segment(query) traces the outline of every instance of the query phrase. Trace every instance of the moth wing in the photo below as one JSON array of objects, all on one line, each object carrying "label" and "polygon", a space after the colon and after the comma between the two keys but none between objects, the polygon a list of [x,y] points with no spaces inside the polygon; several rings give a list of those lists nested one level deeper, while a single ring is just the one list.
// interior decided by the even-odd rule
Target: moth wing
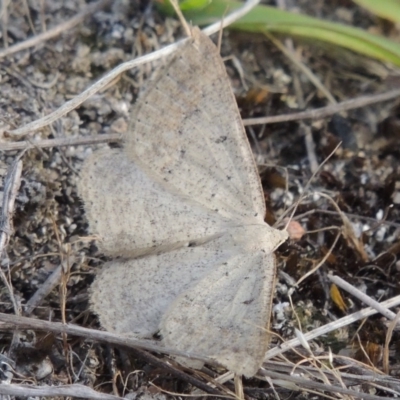
[{"label": "moth wing", "polygon": [[[205,207],[218,212],[227,218],[252,217],[256,216],[263,220],[265,213],[264,199],[257,169],[225,68],[217,49],[210,39],[195,27],[193,31],[193,39],[177,50],[167,64],[159,73],[150,86],[134,105],[130,132],[126,137],[125,149],[128,155],[140,163],[143,169],[152,171],[160,180],[183,195],[193,199]],[[156,115],[160,113],[165,116],[162,121]]]},{"label": "moth wing", "polygon": [[91,233],[99,237],[99,246],[104,253],[110,256],[116,256],[128,258],[157,251],[170,250],[176,247],[183,246],[189,242],[211,237],[224,230],[228,221],[216,212],[212,212],[191,199],[177,195],[148,175],[140,168],[120,149],[105,149],[96,152],[86,160],[81,172],[81,178],[78,184],[78,191],[83,199]]},{"label": "moth wing", "polygon": [[[275,260],[273,254],[266,254],[262,251],[258,251],[252,254],[247,253],[234,256],[224,263],[215,268],[192,288],[179,296],[171,305],[165,314],[161,323],[161,333],[166,347],[174,347],[180,350],[211,357],[231,371],[249,377],[254,376],[261,365],[268,346],[269,338],[268,331],[274,287],[275,271]],[[192,365],[198,368],[198,361]],[[186,360],[182,360],[184,364],[188,364]]]},{"label": "moth wing", "polygon": [[178,295],[186,291],[207,275],[215,266],[224,262],[231,256],[231,252],[221,247],[219,242],[221,238],[201,246],[182,248],[158,255],[151,255],[135,259],[120,261],[107,262],[96,277],[91,289],[91,308],[99,317],[100,323],[106,330],[118,333],[140,337],[149,337],[158,331],[162,316]]}]

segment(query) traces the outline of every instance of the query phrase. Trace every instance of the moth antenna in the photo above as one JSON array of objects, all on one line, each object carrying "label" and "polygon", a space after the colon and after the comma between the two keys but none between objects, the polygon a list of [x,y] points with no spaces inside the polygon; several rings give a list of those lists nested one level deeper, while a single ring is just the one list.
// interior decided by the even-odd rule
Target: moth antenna
[{"label": "moth antenna", "polygon": [[185,18],[181,10],[177,1],[178,0],[170,0],[171,3],[180,20],[183,27],[188,37],[192,37],[192,32],[191,28]]}]

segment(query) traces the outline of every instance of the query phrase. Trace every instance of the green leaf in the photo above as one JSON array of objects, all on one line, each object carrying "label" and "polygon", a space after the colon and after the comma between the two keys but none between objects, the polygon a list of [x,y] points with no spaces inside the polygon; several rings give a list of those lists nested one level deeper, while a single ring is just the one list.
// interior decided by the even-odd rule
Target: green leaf
[{"label": "green leaf", "polygon": [[199,10],[203,9],[210,4],[211,0],[184,0],[179,3],[180,7],[183,12],[188,11]]},{"label": "green leaf", "polygon": [[353,0],[354,2],[378,16],[389,20],[395,22],[400,22],[400,0]]},{"label": "green leaf", "polygon": [[[316,40],[320,40],[338,45],[373,58],[389,62],[400,66],[400,45],[381,36],[372,34],[363,30],[337,23],[328,22],[300,14],[290,13],[270,6],[259,5],[251,10],[248,14],[234,24],[230,28],[244,31],[261,33],[267,31],[273,33],[302,37]],[[225,15],[241,6],[240,2],[232,0],[212,0],[210,4],[200,10],[188,9],[184,12],[185,17],[195,25],[205,26],[219,20]],[[160,5],[165,9],[166,5],[165,0],[158,0]]]}]

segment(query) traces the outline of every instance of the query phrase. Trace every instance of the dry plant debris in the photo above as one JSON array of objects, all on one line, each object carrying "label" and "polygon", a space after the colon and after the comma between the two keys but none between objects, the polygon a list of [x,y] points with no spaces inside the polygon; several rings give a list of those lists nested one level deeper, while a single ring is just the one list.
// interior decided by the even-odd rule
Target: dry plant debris
[{"label": "dry plant debris", "polygon": [[[378,302],[389,301],[399,295],[400,262],[399,221],[400,189],[398,111],[396,100],[301,123],[295,121],[248,127],[248,135],[259,165],[268,212],[268,223],[273,224],[303,196],[294,218],[306,232],[300,238],[281,247],[278,255],[279,277],[273,308],[272,330],[275,334],[270,351],[279,349],[279,344],[294,337],[305,346],[273,357],[257,377],[244,382],[244,396],[259,398],[294,395],[298,398],[329,395],[338,398],[349,396],[373,399],[396,396],[400,393],[399,329],[380,313],[306,342],[306,333],[367,307],[356,298],[339,288],[345,309],[337,306],[331,297],[329,273],[334,273]],[[232,394],[234,389],[229,376],[218,376],[223,370],[207,368],[199,372],[182,369],[160,353],[134,350],[105,337],[90,336],[83,328],[100,329],[96,318],[88,312],[88,290],[96,271],[105,261],[87,236],[87,222],[76,189],[77,176],[83,161],[97,146],[81,145],[30,149],[21,156],[23,167],[20,180],[3,179],[3,194],[11,183],[19,187],[12,213],[8,218],[14,229],[1,229],[8,242],[2,255],[1,326],[1,393],[13,396],[29,395],[46,396],[77,396],[95,398],[113,398],[126,395],[163,398],[170,393],[191,393]],[[0,60],[0,119],[1,145],[14,141],[6,133],[50,113],[81,92],[118,64],[158,49],[182,37],[178,21],[164,20],[151,9],[131,2],[115,1],[108,7],[95,12],[74,28],[35,47],[9,54]],[[289,59],[264,38],[236,33],[223,33],[222,52],[244,119],[276,115],[328,106],[327,102],[304,75],[293,67]],[[152,70],[152,65],[147,64],[123,74],[120,79],[59,120],[24,139],[29,141],[56,140],[63,142],[77,138],[119,134],[127,130],[131,106]],[[328,52],[310,44],[294,43],[302,62],[314,73],[338,101],[386,92],[399,87],[396,72],[347,53]],[[6,19],[2,13],[2,42],[5,49],[55,27],[74,17],[88,6],[84,1],[63,1],[42,2],[43,8],[17,1],[8,4]],[[340,142],[342,146],[324,165],[309,186],[310,160],[315,159],[319,165]],[[0,169],[4,179],[19,152],[2,150]],[[82,328],[81,332],[62,330],[62,326],[51,322],[40,327],[23,318],[29,312],[34,321],[66,322]],[[295,284],[314,267],[316,271],[297,285]],[[311,3],[304,1],[299,6],[310,7]],[[371,25],[380,23],[367,18]],[[3,222],[7,213],[3,206]]]}]

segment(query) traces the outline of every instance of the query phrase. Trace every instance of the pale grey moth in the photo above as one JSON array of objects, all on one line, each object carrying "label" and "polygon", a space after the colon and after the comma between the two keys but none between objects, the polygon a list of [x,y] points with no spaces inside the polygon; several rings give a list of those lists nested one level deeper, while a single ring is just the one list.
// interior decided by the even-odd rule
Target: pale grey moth
[{"label": "pale grey moth", "polygon": [[106,263],[98,274],[92,287],[91,305],[105,330],[147,339],[159,331],[166,347],[202,355],[214,359],[236,374],[252,377],[261,366],[269,341],[268,330],[275,279],[275,260],[273,252],[287,237],[287,233],[270,227],[264,221],[266,211],[263,192],[257,170],[225,68],[217,49],[210,39],[195,28],[192,39],[175,52],[134,106],[131,125],[122,149],[109,149],[96,152],[84,162],[78,189],[83,199],[91,233],[99,236],[99,249],[114,260]]}]

